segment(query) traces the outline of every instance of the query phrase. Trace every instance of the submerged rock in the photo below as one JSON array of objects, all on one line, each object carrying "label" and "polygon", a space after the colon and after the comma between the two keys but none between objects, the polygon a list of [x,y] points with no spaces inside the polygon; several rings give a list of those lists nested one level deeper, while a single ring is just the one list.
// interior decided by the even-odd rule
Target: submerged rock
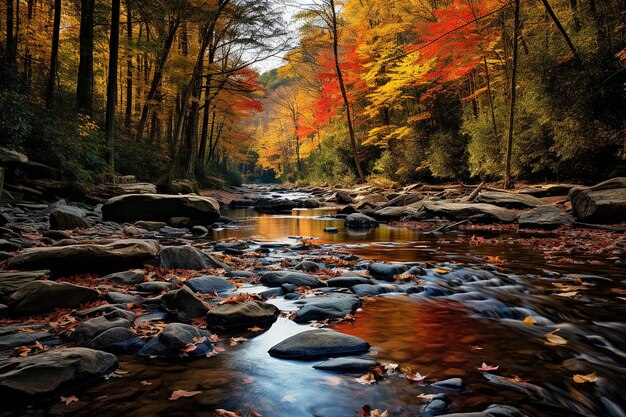
[{"label": "submerged rock", "polygon": [[20,315],[40,314],[53,311],[58,308],[71,308],[78,307],[82,304],[97,300],[99,296],[98,292],[92,288],[70,284],[64,282],[60,283],[40,280],[41,281],[33,281],[23,286],[11,295],[8,301],[8,305],[13,314]]},{"label": "submerged rock", "polygon": [[379,365],[379,363],[372,360],[356,358],[333,358],[314,365],[315,369],[340,372],[367,372],[371,368]]},{"label": "submerged rock", "polygon": [[259,301],[248,301],[235,304],[220,304],[210,309],[206,316],[207,325],[210,327],[218,327],[229,328],[255,326],[263,327],[268,326],[275,322],[281,312],[276,306]]},{"label": "submerged rock", "polygon": [[327,357],[348,356],[367,352],[370,347],[368,343],[357,337],[329,330],[309,330],[297,334],[286,339],[274,346],[269,351],[270,356],[289,359],[311,359],[323,357]]},{"label": "submerged rock", "polygon": [[[202,357],[212,351],[213,347],[210,341],[210,333],[190,325],[179,323],[172,323],[165,327],[159,334],[148,341],[137,354],[144,356],[154,356],[164,358],[197,357]],[[195,345],[195,350],[188,352],[182,352],[191,344]]]},{"label": "submerged rock", "polygon": [[50,396],[74,388],[103,376],[117,368],[118,364],[117,358],[112,354],[86,348],[66,348],[46,351],[42,353],[24,358],[9,359],[0,364],[0,396],[7,402],[17,402],[29,397]]}]

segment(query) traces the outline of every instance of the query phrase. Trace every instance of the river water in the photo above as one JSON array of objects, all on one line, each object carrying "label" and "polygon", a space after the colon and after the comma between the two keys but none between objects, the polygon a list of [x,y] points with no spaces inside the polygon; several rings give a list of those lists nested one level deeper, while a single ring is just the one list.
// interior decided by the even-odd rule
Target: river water
[{"label": "river water", "polygon": [[[287,215],[266,215],[243,209],[224,212],[238,221],[235,226],[213,231],[213,240],[236,239],[296,243],[296,237],[315,237],[323,249],[347,250],[365,259],[405,262],[426,262],[451,271],[446,275],[430,271],[424,278],[433,291],[417,294],[391,294],[367,299],[353,321],[333,325],[334,330],[358,336],[371,344],[371,352],[364,356],[385,363],[395,363],[428,376],[423,383],[414,383],[396,373],[370,385],[361,385],[354,379],[360,376],[315,370],[312,362],[276,359],[269,356],[267,349],[289,336],[310,328],[282,317],[267,331],[210,358],[180,363],[128,356],[120,356],[121,374],[101,384],[82,389],[75,394],[81,400],[68,406],[57,404],[44,410],[51,415],[92,416],[96,409],[98,415],[153,416],[210,416],[215,408],[258,412],[265,417],[353,417],[365,405],[389,411],[391,416],[419,416],[424,400],[417,395],[440,392],[427,384],[455,376],[464,379],[465,391],[447,393],[450,403],[447,413],[481,411],[491,404],[508,404],[532,416],[623,416],[626,375],[625,331],[624,270],[614,266],[583,265],[567,266],[547,264],[542,255],[529,247],[506,244],[473,246],[456,242],[457,232],[435,237],[385,225],[365,232],[345,231],[342,221],[327,216],[333,213],[325,210],[300,210]],[[492,373],[511,378],[516,377],[545,389],[543,398],[489,382],[477,369],[483,362],[500,366]],[[480,260],[481,255],[499,256],[507,260],[502,273]],[[545,333],[557,329],[567,344],[546,345]],[[578,384],[571,379],[574,374],[586,374],[596,371],[597,382]],[[202,393],[175,401],[167,400],[173,391],[181,389]],[[575,280],[556,273],[592,274],[603,278]],[[282,299],[271,301],[288,310],[292,305]],[[538,324],[528,325],[521,320],[530,315]],[[340,233],[328,234],[322,229],[336,226]],[[576,290],[578,296],[566,296]]]}]

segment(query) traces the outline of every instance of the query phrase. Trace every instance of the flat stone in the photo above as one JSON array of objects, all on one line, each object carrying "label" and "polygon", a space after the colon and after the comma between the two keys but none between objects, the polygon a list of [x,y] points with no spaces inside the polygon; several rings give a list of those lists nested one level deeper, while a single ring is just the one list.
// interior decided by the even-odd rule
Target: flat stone
[{"label": "flat stone", "polygon": [[318,330],[305,331],[297,334],[286,339],[274,346],[269,351],[270,356],[289,359],[313,359],[323,357],[332,357],[347,356],[364,353],[368,351],[370,347],[368,343],[354,336],[349,335],[329,330]]},{"label": "flat stone", "polygon": [[358,284],[351,288],[354,293],[359,297],[364,296],[371,296],[383,294],[393,292],[393,288],[385,285],[371,284]]},{"label": "flat stone", "polygon": [[3,361],[0,365],[0,396],[7,402],[20,402],[27,398],[35,397],[50,396],[73,389],[79,386],[104,376],[117,368],[118,364],[117,358],[112,354],[91,349],[75,347],[71,348],[50,350],[24,358],[14,358]]},{"label": "flat stone", "polygon": [[270,325],[275,322],[281,311],[274,305],[257,301],[248,301],[235,304],[222,304],[212,307],[206,315],[206,320],[209,327],[221,327],[226,328],[259,326],[264,327]]},{"label": "flat stone", "polygon": [[518,209],[535,208],[546,204],[538,198],[529,195],[513,193],[484,191],[477,196],[475,201],[481,203],[492,204],[497,206]]},{"label": "flat stone", "polygon": [[209,268],[220,268],[227,269],[228,267],[211,256],[191,246],[173,246],[164,248],[163,249],[160,255],[159,266],[164,269],[186,269],[201,270]]},{"label": "flat stone", "polygon": [[97,300],[99,296],[98,292],[92,288],[75,285],[65,282],[59,283],[51,281],[39,280],[41,281],[33,281],[21,287],[15,292],[11,296],[7,302],[13,314],[20,315],[40,314],[53,311],[57,308],[74,308],[86,303]]},{"label": "flat stone", "polygon": [[145,229],[143,230],[157,232],[168,225],[164,222],[146,221],[139,221],[134,223],[134,226],[140,229]]},{"label": "flat stone", "polygon": [[225,279],[220,277],[214,276],[204,276],[200,277],[196,277],[189,279],[185,281],[185,285],[189,287],[194,291],[203,294],[209,294],[214,293],[221,294],[229,292],[235,289],[235,286],[230,283]]},{"label": "flat stone", "polygon": [[132,322],[135,320],[136,316],[133,312],[126,310],[119,306],[124,306],[121,304],[104,304],[89,309],[77,311],[72,313],[74,316],[82,318],[87,317],[93,317],[100,316],[104,315],[107,319],[122,318]]},{"label": "flat stone", "polygon": [[303,300],[304,306],[297,311],[295,321],[300,323],[307,322],[314,320],[335,319],[342,318],[349,314],[353,314],[361,305],[361,301],[357,298],[349,297],[317,297]]},{"label": "flat stone", "polygon": [[525,212],[521,214],[518,220],[519,226],[522,228],[530,228],[553,229],[560,227],[562,225],[570,225],[574,223],[574,217],[568,214],[555,207],[549,206],[541,206],[535,209]]},{"label": "flat stone", "polygon": [[461,378],[451,378],[445,380],[439,381],[431,384],[432,387],[439,388],[454,390],[461,390],[465,389],[463,381]]},{"label": "flat stone", "polygon": [[320,269],[320,265],[315,262],[309,261],[303,261],[296,265],[295,269],[297,270],[301,270],[307,272],[315,272],[319,270]]},{"label": "flat stone", "polygon": [[109,303],[118,304],[125,304],[140,303],[142,300],[142,298],[136,295],[126,293],[117,291],[110,291],[105,294],[105,298]]},{"label": "flat stone", "polygon": [[111,271],[119,271],[155,262],[159,247],[158,242],[151,240],[144,240],[126,239],[107,244],[83,244],[59,247],[45,247],[24,249],[9,261],[8,268],[22,270],[37,270],[46,269],[56,272],[73,273]]},{"label": "flat stone", "polygon": [[432,215],[441,216],[454,220],[463,220],[471,217],[478,218],[479,215],[484,221],[493,221],[505,223],[509,223],[513,222],[517,219],[517,215],[512,211],[508,209],[489,204],[481,203],[461,203],[441,201],[422,202],[424,209]]},{"label": "flat stone", "polygon": [[419,210],[417,208],[404,206],[400,207],[391,206],[389,207],[385,207],[374,212],[374,217],[381,220],[386,221],[390,221],[399,220],[404,218],[408,216],[412,216],[416,215]]},{"label": "flat stone", "polygon": [[378,362],[371,360],[356,358],[333,358],[314,365],[315,369],[340,372],[367,372],[371,368],[379,365]]},{"label": "flat stone", "polygon": [[[207,353],[211,352],[213,349],[210,339],[211,334],[207,332],[190,325],[179,323],[171,323],[164,328],[159,334],[148,341],[138,353],[140,356],[152,356],[164,358],[199,357],[205,357]],[[194,351],[182,353],[190,343],[196,346]]]},{"label": "flat stone", "polygon": [[327,281],[328,286],[331,287],[346,288],[350,288],[356,285],[363,284],[372,284],[371,279],[365,277],[359,276],[341,276],[339,277],[332,278]]},{"label": "flat stone", "polygon": [[152,281],[148,282],[144,282],[139,284],[135,287],[137,291],[144,293],[154,294],[158,294],[164,291],[167,291],[171,289],[173,285],[172,283],[161,281]]},{"label": "flat stone", "polygon": [[103,277],[99,278],[99,280],[105,281],[120,285],[135,285],[144,282],[144,271],[140,269],[133,270],[125,271],[110,274]]},{"label": "flat stone", "polygon": [[6,303],[11,295],[24,285],[30,282],[43,279],[50,274],[50,270],[41,270],[43,271],[23,272],[0,272],[0,302]]},{"label": "flat stone", "polygon": [[395,281],[395,276],[403,273],[409,270],[410,268],[409,266],[400,264],[393,264],[377,263],[375,262],[368,265],[368,271],[374,278],[391,282]]},{"label": "flat stone", "polygon": [[282,286],[284,284],[293,284],[299,286],[319,287],[323,285],[316,276],[298,272],[288,271],[271,271],[263,274],[260,279],[262,284],[272,287]]},{"label": "flat stone", "polygon": [[50,333],[46,331],[24,332],[17,331],[9,333],[0,335],[0,350],[7,350],[12,349],[16,347],[27,345],[32,345],[37,342],[45,341],[54,337],[55,335]]},{"label": "flat stone", "polygon": [[185,195],[150,194],[128,194],[111,198],[102,207],[103,218],[105,221],[132,222],[140,220],[149,221],[161,221],[166,222],[173,217],[187,217],[195,224],[210,225],[220,216],[219,203],[215,199],[191,194]]}]

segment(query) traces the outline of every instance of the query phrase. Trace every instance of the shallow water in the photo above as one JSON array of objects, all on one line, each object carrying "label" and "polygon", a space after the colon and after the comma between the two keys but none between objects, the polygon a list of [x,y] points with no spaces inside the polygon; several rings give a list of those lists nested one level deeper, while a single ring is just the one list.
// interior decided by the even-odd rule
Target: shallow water
[{"label": "shallow water", "polygon": [[[364,386],[354,380],[360,375],[332,373],[313,369],[314,362],[283,360],[270,357],[266,350],[291,335],[310,328],[282,317],[268,331],[213,357],[184,363],[173,363],[130,356],[120,356],[121,369],[127,373],[74,393],[81,401],[70,405],[56,404],[42,411],[30,410],[34,414],[90,416],[97,409],[99,415],[153,416],[210,416],[215,408],[258,412],[264,416],[290,417],[305,416],[335,417],[352,416],[365,405],[390,411],[390,416],[418,416],[424,403],[417,394],[442,392],[429,387],[428,383],[453,377],[461,377],[467,386],[463,392],[446,392],[452,402],[448,412],[481,411],[493,403],[512,405],[533,416],[619,416],[619,408],[626,409],[622,393],[626,378],[626,358],[624,337],[626,328],[625,303],[612,289],[623,291],[624,270],[614,266],[581,265],[569,266],[547,264],[542,255],[531,248],[508,244],[472,246],[455,242],[456,234],[432,236],[386,225],[364,232],[345,231],[341,220],[321,217],[333,213],[325,210],[294,211],[291,215],[267,215],[243,209],[223,212],[237,221],[237,226],[213,231],[214,240],[234,238],[295,243],[298,236],[315,237],[318,245],[335,245],[367,259],[443,263],[454,270],[448,276],[430,272],[425,278],[428,283],[455,294],[478,294],[481,299],[395,294],[368,299],[354,321],[335,324],[333,329],[360,337],[373,345],[368,357],[384,363],[396,363],[428,376],[424,384],[415,383],[394,374],[372,385]],[[582,291],[588,299],[577,301],[554,294],[554,280],[541,276],[543,270],[586,273],[612,278],[612,282],[589,285]],[[546,389],[551,395],[543,401],[532,400],[524,393],[492,384],[476,369],[483,362],[500,365],[496,374],[512,378],[516,376]],[[478,255],[499,256],[507,260],[508,274],[485,272]],[[557,328],[568,343],[561,346],[546,346],[544,334]],[[596,371],[600,379],[595,384],[577,384],[572,381],[573,374]],[[194,397],[168,401],[173,390],[203,391]],[[536,318],[541,326],[530,326],[520,321],[527,314]],[[325,227],[340,227],[338,234],[323,233]],[[462,284],[450,284],[453,276],[462,278]],[[290,303],[276,299],[282,308]],[[475,273],[479,278],[465,279]]]}]

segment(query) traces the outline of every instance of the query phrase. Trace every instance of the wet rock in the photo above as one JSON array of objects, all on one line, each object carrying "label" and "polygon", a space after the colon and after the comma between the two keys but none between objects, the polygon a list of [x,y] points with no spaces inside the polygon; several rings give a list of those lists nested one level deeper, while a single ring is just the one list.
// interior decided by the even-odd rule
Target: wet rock
[{"label": "wet rock", "polygon": [[263,327],[268,326],[275,322],[280,312],[276,306],[258,301],[248,301],[243,303],[231,304],[223,304],[217,305],[210,309],[206,316],[207,325],[210,327],[221,327],[225,328],[248,327],[256,326]]},{"label": "wet rock", "polygon": [[377,263],[375,262],[368,265],[368,271],[374,278],[391,282],[395,280],[395,276],[403,273],[409,270],[410,266],[398,264],[393,264]]},{"label": "wet rock", "polygon": [[208,268],[222,268],[227,269],[227,266],[213,257],[191,246],[173,246],[169,247],[163,248],[160,255],[159,266],[165,269],[187,269],[200,270]]},{"label": "wet rock", "polygon": [[23,248],[20,244],[4,239],[0,239],[0,250],[10,252],[14,252],[19,250]]},{"label": "wet rock", "polygon": [[48,230],[44,232],[43,231],[43,236],[53,240],[58,240],[69,239],[71,238],[71,234],[67,231],[63,230]]},{"label": "wet rock", "polygon": [[484,191],[477,196],[475,201],[482,203],[491,204],[502,207],[520,209],[534,208],[545,205],[544,201],[530,195],[501,192],[490,192]]},{"label": "wet rock", "polygon": [[49,214],[50,229],[55,230],[61,230],[84,229],[89,227],[89,225],[84,218],[86,214],[83,210],[77,207],[67,206],[60,206],[55,209]]},{"label": "wet rock", "polygon": [[137,291],[144,293],[154,294],[158,294],[164,291],[167,291],[171,289],[173,285],[172,283],[161,281],[153,281],[149,282],[144,282],[139,284],[135,287]]},{"label": "wet rock", "polygon": [[276,287],[287,283],[299,286],[319,287],[323,285],[316,276],[292,271],[271,271],[263,274],[260,279],[262,284],[272,287]]},{"label": "wet rock", "polygon": [[192,235],[198,237],[202,237],[207,235],[209,231],[208,230],[206,227],[198,225],[194,226],[193,226],[191,230]]},{"label": "wet rock", "polygon": [[8,268],[22,270],[36,270],[47,269],[57,272],[73,273],[122,270],[147,264],[155,261],[159,248],[158,242],[151,240],[144,240],[126,239],[107,244],[83,244],[60,247],[47,247],[24,249],[9,261]]},{"label": "wet rock", "polygon": [[6,303],[11,295],[17,291],[21,287],[31,282],[43,279],[50,274],[50,270],[41,270],[43,271],[23,272],[0,272],[0,302]]},{"label": "wet rock", "polygon": [[570,225],[574,223],[574,218],[570,215],[553,206],[540,206],[533,210],[528,211],[521,214],[518,220],[519,226],[522,228],[531,228],[554,229],[559,227],[562,225]]},{"label": "wet rock", "polygon": [[0,350],[7,350],[26,345],[32,345],[38,342],[44,342],[55,337],[55,335],[45,331],[22,332],[17,329],[14,331],[8,331],[4,327],[0,336]]},{"label": "wet rock", "polygon": [[118,304],[125,304],[140,303],[142,302],[142,298],[138,296],[122,292],[110,291],[105,294],[105,298],[109,303]]},{"label": "wet rock", "polygon": [[575,217],[580,221],[594,223],[617,223],[626,221],[626,177],[616,177],[590,187],[576,187],[570,190],[569,196]]},{"label": "wet rock", "polygon": [[435,398],[431,401],[422,407],[420,417],[430,417],[439,416],[444,413],[448,406],[447,402],[442,399]]},{"label": "wet rock", "polygon": [[130,222],[141,220],[146,221],[159,221],[166,222],[173,217],[188,217],[195,224],[207,225],[213,223],[220,215],[218,202],[213,198],[194,195],[139,194],[129,194],[111,198],[102,207],[103,218],[105,221]]},{"label": "wet rock", "polygon": [[120,318],[109,319],[105,317],[97,317],[92,319],[91,319],[84,322],[79,325],[70,336],[71,341],[79,345],[85,345],[94,338],[105,331],[110,329],[119,327],[124,328],[129,328],[133,325],[128,320]]},{"label": "wet rock", "polygon": [[464,384],[462,379],[460,378],[452,378],[440,381],[431,384],[432,387],[453,390],[463,390],[464,388]]},{"label": "wet rock", "polygon": [[505,405],[490,405],[484,412],[490,417],[529,417],[520,410],[514,407]]},{"label": "wet rock", "polygon": [[247,249],[249,245],[245,242],[241,241],[237,241],[235,242],[220,242],[214,245],[214,250],[217,251],[223,251],[229,249],[236,249],[240,250]]},{"label": "wet rock", "polygon": [[110,274],[103,277],[99,278],[99,280],[109,282],[120,285],[135,285],[144,282],[144,271],[140,269],[136,269],[134,270],[124,271]]},{"label": "wet rock", "polygon": [[483,376],[491,383],[497,386],[515,390],[523,393],[528,396],[531,400],[541,402],[550,402],[552,397],[550,393],[542,387],[526,382],[520,381],[510,378],[488,373],[484,373]]},{"label": "wet rock", "polygon": [[81,318],[88,317],[100,316],[104,315],[109,320],[117,318],[122,318],[132,322],[134,321],[136,316],[133,312],[126,310],[119,305],[113,304],[105,304],[99,306],[84,310],[77,311],[72,313],[74,315]]},{"label": "wet rock", "polygon": [[341,277],[332,278],[327,281],[328,286],[331,287],[346,288],[350,288],[356,285],[365,284],[372,284],[372,281],[368,278],[360,276],[339,276]]},{"label": "wet rock", "polygon": [[101,350],[113,353],[135,353],[141,349],[144,345],[144,341],[137,336],[133,331],[128,328],[122,327],[115,327],[101,333],[90,341],[86,346],[92,349]]},{"label": "wet rock", "polygon": [[412,207],[402,207],[390,206],[378,210],[374,212],[374,218],[385,221],[396,221],[404,218],[408,216],[413,216],[418,213],[419,209]]},{"label": "wet rock", "polygon": [[477,219],[481,218],[486,221],[492,221],[505,223],[509,223],[513,222],[517,219],[517,215],[512,211],[508,209],[489,204],[481,203],[459,203],[440,201],[437,202],[432,201],[423,203],[423,207],[430,215],[441,216],[454,220],[463,220],[471,217]]},{"label": "wet rock", "polygon": [[319,201],[312,199],[298,199],[276,198],[270,197],[272,198],[262,198],[255,201],[254,206],[255,210],[266,213],[275,213],[288,212],[296,208],[318,208],[320,205]]},{"label": "wet rock", "polygon": [[355,214],[350,214],[345,218],[344,223],[346,228],[353,229],[364,229],[375,228],[379,226],[379,223],[374,219],[370,217],[363,214],[357,213],[353,213]]},{"label": "wet rock", "polygon": [[211,333],[203,330],[200,330],[193,326],[180,323],[172,323],[165,327],[159,334],[148,341],[137,354],[144,356],[154,356],[164,358],[178,358],[183,357],[183,351],[190,343],[195,345],[195,351],[184,353],[189,357],[203,357],[214,349],[210,340]]},{"label": "wet rock", "polygon": [[7,402],[15,402],[22,401],[26,398],[49,396],[69,390],[104,376],[117,368],[118,364],[117,358],[113,354],[86,348],[66,348],[46,351],[42,353],[24,358],[7,359],[0,366],[0,396]]},{"label": "wet rock", "polygon": [[334,227],[327,227],[322,230],[326,233],[330,234],[334,234],[339,232],[338,228]]},{"label": "wet rock", "polygon": [[194,291],[202,294],[206,294],[217,293],[217,294],[230,292],[236,287],[223,278],[215,276],[203,276],[189,279],[184,283]]},{"label": "wet rock", "polygon": [[177,317],[179,321],[185,322],[189,322],[195,318],[203,317],[207,314],[208,309],[200,299],[187,287],[182,287],[181,289],[169,292],[161,297],[165,302],[168,308],[177,311]]},{"label": "wet rock", "polygon": [[297,270],[301,270],[307,272],[315,272],[319,270],[320,269],[320,265],[314,262],[310,261],[304,261],[300,263],[294,268]]},{"label": "wet rock", "polygon": [[328,197],[328,201],[333,201],[339,204],[351,204],[355,201],[354,200],[348,193],[344,191],[339,190],[332,194]]},{"label": "wet rock", "polygon": [[374,284],[359,284],[352,287],[352,291],[359,297],[364,296],[371,296],[383,294],[393,292],[394,288],[390,286]]},{"label": "wet rock", "polygon": [[271,348],[269,354],[275,357],[290,359],[311,359],[323,357],[328,357],[347,356],[364,353],[368,351],[370,347],[368,343],[354,336],[349,335],[329,330],[318,330],[320,329],[301,332],[284,340]]},{"label": "wet rock", "polygon": [[134,223],[134,226],[140,229],[142,229],[148,231],[157,232],[168,225],[164,222],[146,221],[139,221]]},{"label": "wet rock", "polygon": [[323,320],[328,318],[335,319],[344,317],[349,314],[353,314],[361,305],[359,298],[345,297],[318,297],[316,298],[310,298],[303,301],[304,306],[297,311],[295,321],[301,323],[316,320]]},{"label": "wet rock", "polygon": [[371,368],[379,365],[378,362],[371,360],[356,358],[333,358],[314,365],[315,369],[340,372],[367,372]]},{"label": "wet rock", "polygon": [[24,285],[11,295],[7,303],[13,314],[20,315],[41,314],[53,311],[57,308],[73,308],[98,299],[99,295],[97,291],[91,288],[75,285],[68,283],[58,283],[51,281],[33,281]]}]

